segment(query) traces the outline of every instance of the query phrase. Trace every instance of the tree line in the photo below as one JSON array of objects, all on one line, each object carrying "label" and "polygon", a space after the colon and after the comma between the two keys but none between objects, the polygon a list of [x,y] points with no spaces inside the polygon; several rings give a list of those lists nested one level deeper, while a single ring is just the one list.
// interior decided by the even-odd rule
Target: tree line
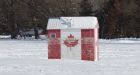
[{"label": "tree line", "polygon": [[9,34],[11,35],[11,39],[16,39],[17,35],[30,30],[30,29],[34,29],[35,40],[39,38],[39,35],[38,30],[40,29],[44,30],[44,34],[46,33],[46,29],[47,23],[49,17],[71,16],[95,16],[98,18],[100,27],[100,38],[111,38],[130,37],[140,37],[140,25],[139,27],[140,21],[140,15],[139,17],[140,9],[139,11],[140,5],[139,6],[140,1],[138,0],[1,0],[0,3],[0,34],[3,35]]}]

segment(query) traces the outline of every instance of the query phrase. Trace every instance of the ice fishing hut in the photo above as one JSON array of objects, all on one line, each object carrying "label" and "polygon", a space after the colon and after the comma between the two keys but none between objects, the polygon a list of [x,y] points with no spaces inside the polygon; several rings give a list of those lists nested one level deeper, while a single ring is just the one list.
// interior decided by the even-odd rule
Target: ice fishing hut
[{"label": "ice fishing hut", "polygon": [[47,28],[48,34],[48,59],[76,59],[87,60],[94,61],[98,60],[98,30],[99,26],[98,21],[96,17],[61,17],[59,18],[49,18]]}]

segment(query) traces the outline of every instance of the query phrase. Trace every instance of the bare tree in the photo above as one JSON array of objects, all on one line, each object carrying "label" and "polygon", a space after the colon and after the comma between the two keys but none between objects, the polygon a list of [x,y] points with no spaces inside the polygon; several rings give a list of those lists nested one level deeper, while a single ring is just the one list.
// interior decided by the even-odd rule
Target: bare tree
[{"label": "bare tree", "polygon": [[50,0],[48,1],[50,5],[49,4],[49,8],[51,12],[53,15],[52,14],[53,17],[64,16],[75,16],[79,15],[78,10],[79,12],[79,7],[78,2],[77,2],[74,0]]},{"label": "bare tree", "polygon": [[7,8],[7,12],[6,10],[7,14],[7,19],[8,25],[11,35],[11,39],[16,39],[18,32],[18,26],[16,20],[16,8],[17,0],[4,0],[6,4]]}]

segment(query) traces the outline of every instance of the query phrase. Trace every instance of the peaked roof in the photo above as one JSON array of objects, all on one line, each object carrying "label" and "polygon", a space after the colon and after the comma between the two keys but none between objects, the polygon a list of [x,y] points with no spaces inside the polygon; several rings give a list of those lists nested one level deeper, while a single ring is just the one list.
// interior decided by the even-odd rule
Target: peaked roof
[{"label": "peaked roof", "polygon": [[96,17],[61,17],[59,18],[49,18],[48,22],[47,29],[92,29],[96,27],[98,27],[98,22]]}]

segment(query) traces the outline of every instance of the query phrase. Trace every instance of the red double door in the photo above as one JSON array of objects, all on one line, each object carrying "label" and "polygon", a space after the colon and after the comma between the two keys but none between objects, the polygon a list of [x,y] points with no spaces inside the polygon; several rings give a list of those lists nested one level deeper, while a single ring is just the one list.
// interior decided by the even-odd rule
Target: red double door
[{"label": "red double door", "polygon": [[[94,61],[95,56],[94,51],[94,29],[89,29],[91,30],[87,29],[82,29],[81,32],[81,59],[84,60],[89,60]],[[61,34],[60,30],[49,30],[48,33],[49,42],[48,43],[48,58],[51,59],[61,59],[61,42],[60,37],[61,39]],[[51,38],[54,37],[55,36],[55,38]]]}]

